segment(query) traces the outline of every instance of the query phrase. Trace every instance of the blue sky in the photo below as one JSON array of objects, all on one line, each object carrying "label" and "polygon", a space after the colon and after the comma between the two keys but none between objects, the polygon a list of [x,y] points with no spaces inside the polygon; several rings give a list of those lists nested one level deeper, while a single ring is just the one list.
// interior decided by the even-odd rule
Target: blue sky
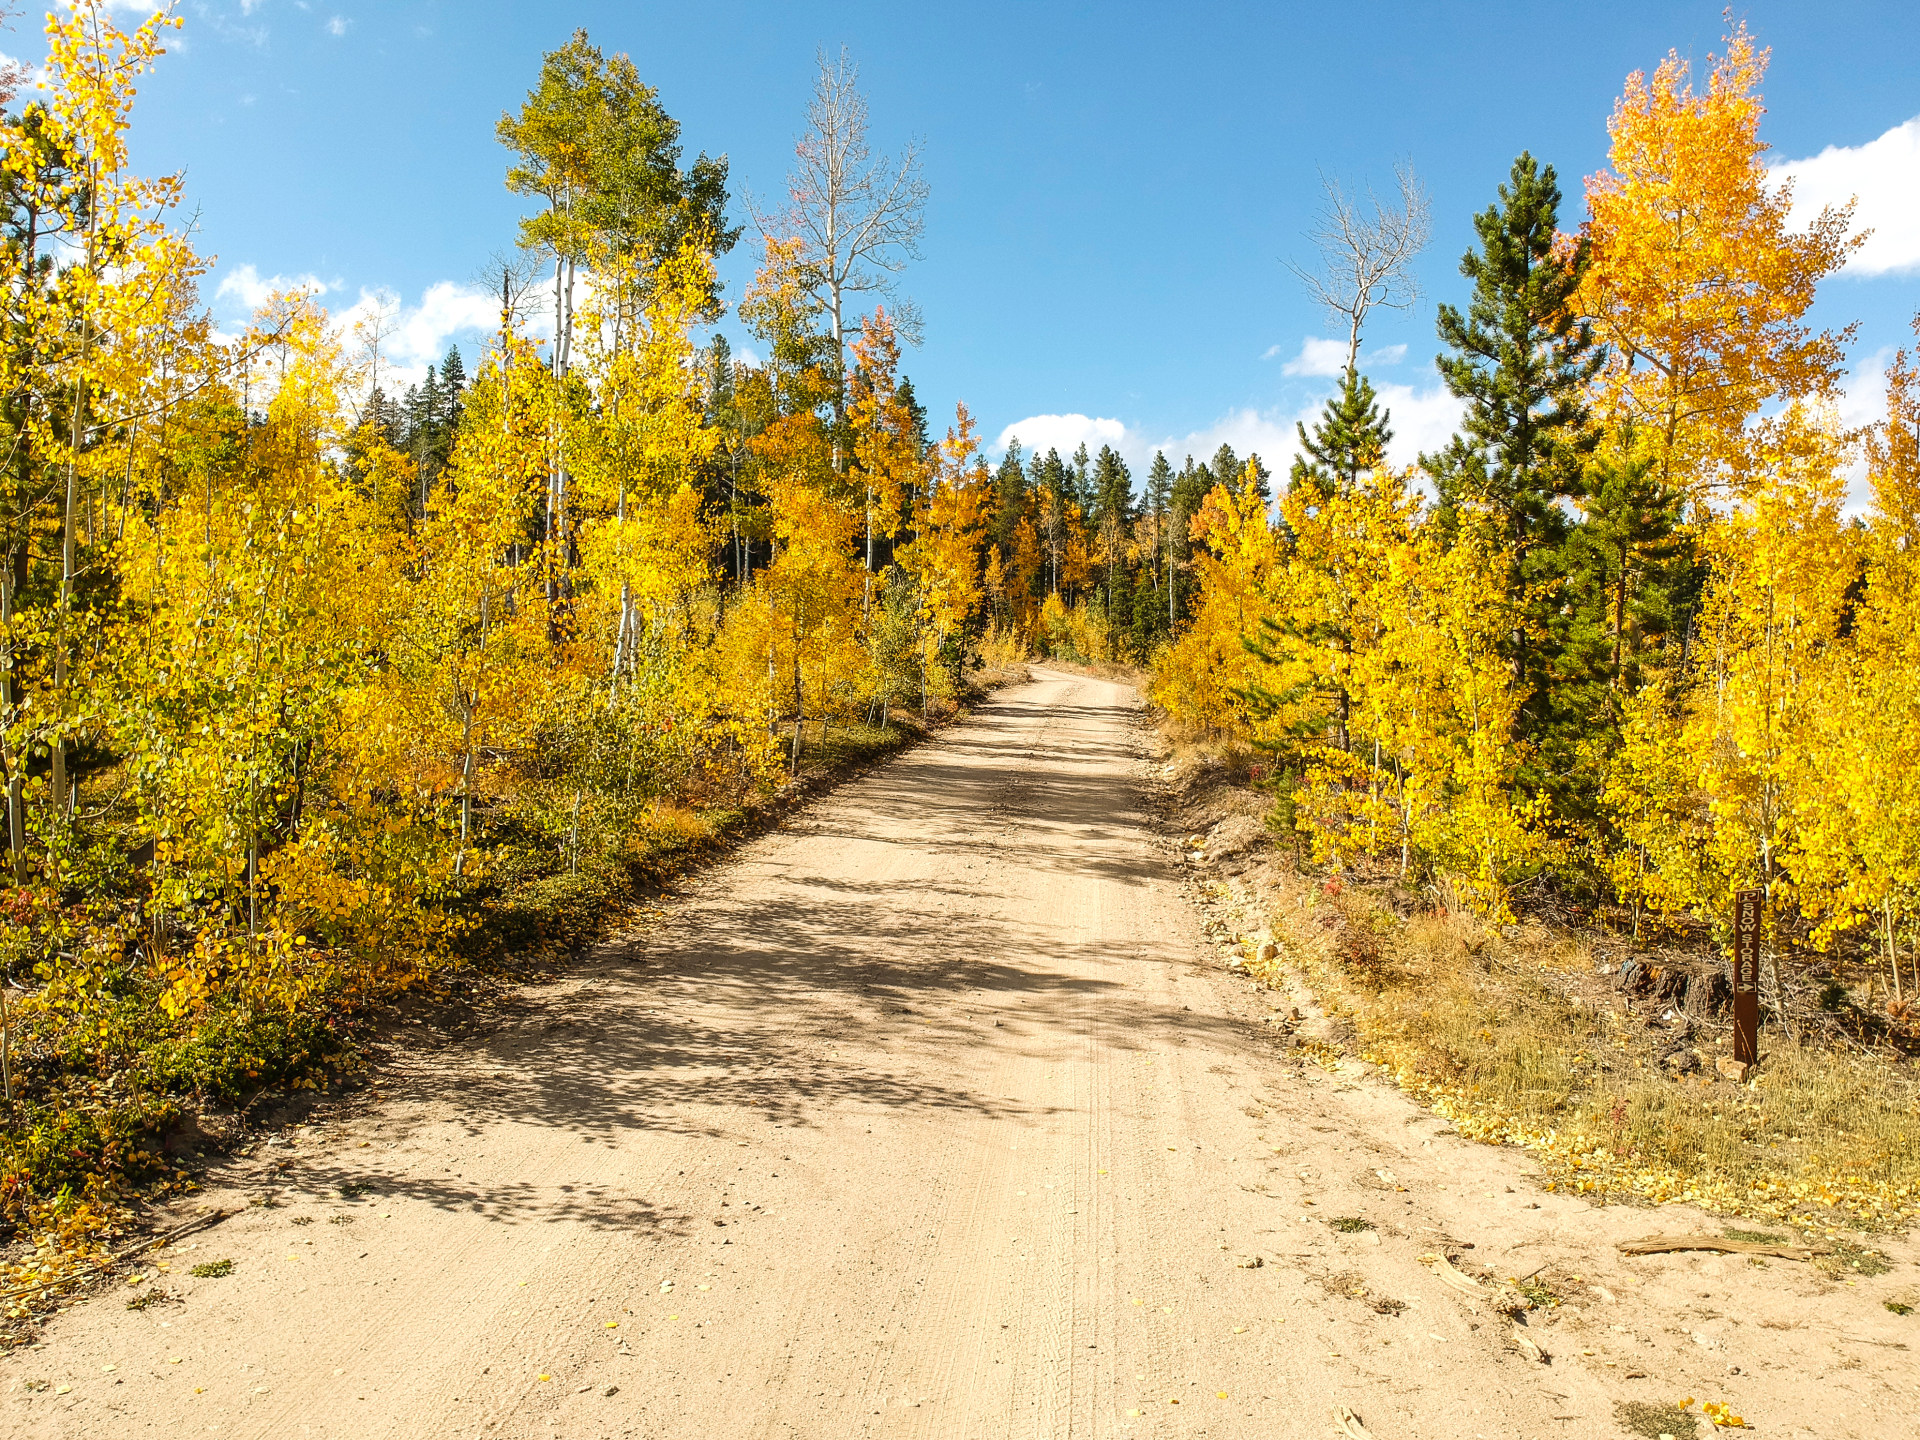
[{"label": "blue sky", "polygon": [[[418,367],[490,313],[466,289],[490,252],[510,244],[520,203],[505,191],[493,123],[534,81],[541,55],[582,25],[606,51],[626,50],[681,124],[688,149],[729,155],[736,193],[779,194],[821,46],[848,46],[861,67],[879,147],[921,138],[933,191],[923,252],[904,282],[926,317],[926,343],[905,366],[936,413],[964,398],[991,442],[1014,426],[1029,440],[1113,439],[1136,461],[1160,444],[1205,455],[1223,438],[1284,464],[1292,421],[1326,394],[1331,381],[1299,363],[1305,339],[1331,333],[1282,262],[1304,258],[1322,170],[1349,183],[1389,182],[1395,161],[1410,160],[1432,192],[1435,239],[1419,265],[1427,300],[1372,325],[1367,343],[1408,452],[1445,435],[1453,413],[1431,369],[1434,300],[1463,298],[1456,262],[1515,154],[1524,147],[1558,167],[1576,223],[1580,178],[1605,164],[1605,120],[1629,70],[1654,67],[1670,47],[1703,62],[1726,28],[1716,3],[981,4],[498,3],[464,0],[184,0],[185,29],[140,99],[134,150],[147,169],[185,169],[204,249],[220,257],[208,298],[226,319],[269,277],[315,276],[340,312],[383,290],[405,306],[400,358]],[[1877,370],[1920,304],[1920,5],[1775,0],[1736,12],[1773,51],[1766,134],[1781,161],[1805,161],[1803,189],[1856,194],[1879,230],[1871,262],[1829,283],[1817,309],[1823,323],[1860,322],[1853,409],[1870,404]],[[724,268],[735,299],[751,266],[750,234]],[[37,59],[35,26],[17,24],[0,49]]]}]

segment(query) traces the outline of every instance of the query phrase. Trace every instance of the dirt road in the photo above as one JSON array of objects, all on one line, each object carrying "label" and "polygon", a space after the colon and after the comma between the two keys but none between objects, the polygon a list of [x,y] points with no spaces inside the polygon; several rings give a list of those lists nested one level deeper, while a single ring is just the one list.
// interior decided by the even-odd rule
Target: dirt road
[{"label": "dirt road", "polygon": [[[886,1437],[1326,1436],[1332,1406],[1350,1406],[1375,1438],[1620,1435],[1615,1403],[1723,1399],[1775,1434],[1911,1436],[1920,1400],[1904,1325],[1871,1294],[1912,1270],[1848,1288],[1802,1266],[1693,1255],[1622,1261],[1611,1242],[1650,1230],[1713,1228],[1700,1215],[1599,1210],[1538,1188],[1522,1156],[1468,1144],[1386,1087],[1302,1061],[1265,1021],[1277,1000],[1226,974],[1203,939],[1179,869],[1145,813],[1137,697],[1120,685],[1047,672],[703,874],[651,930],[605,946],[485,1039],[419,1053],[387,1075],[378,1103],[320,1117],[230,1167],[208,1201],[256,1206],[168,1254],[154,1282],[184,1299],[128,1310],[126,1286],[51,1320],[42,1347],[6,1358],[8,1433],[59,1437]],[[1490,1304],[1447,1287],[1419,1259],[1451,1244],[1467,1269],[1551,1279],[1566,1303],[1529,1329],[1549,1361],[1528,1359]],[[190,1266],[231,1259],[230,1275],[191,1279]]]}]

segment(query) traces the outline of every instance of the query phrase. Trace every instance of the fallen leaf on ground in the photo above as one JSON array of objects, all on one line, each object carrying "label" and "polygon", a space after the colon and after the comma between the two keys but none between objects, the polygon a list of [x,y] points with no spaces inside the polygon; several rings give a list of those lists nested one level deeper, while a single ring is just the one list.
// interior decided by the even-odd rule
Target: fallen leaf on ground
[{"label": "fallen leaf on ground", "polygon": [[1374,1440],[1371,1432],[1364,1427],[1357,1416],[1350,1409],[1343,1405],[1334,1405],[1331,1414],[1335,1434],[1349,1440]]}]

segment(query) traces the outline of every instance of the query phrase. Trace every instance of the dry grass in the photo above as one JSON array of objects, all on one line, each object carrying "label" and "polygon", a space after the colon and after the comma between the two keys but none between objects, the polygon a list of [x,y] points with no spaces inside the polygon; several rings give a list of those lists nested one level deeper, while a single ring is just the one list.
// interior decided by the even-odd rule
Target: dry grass
[{"label": "dry grass", "polygon": [[1616,1402],[1615,1417],[1622,1427],[1646,1440],[1659,1440],[1668,1435],[1677,1440],[1689,1440],[1698,1436],[1697,1419],[1687,1408],[1677,1404],[1661,1404],[1654,1402]]},{"label": "dry grass", "polygon": [[1546,1159],[1553,1186],[1615,1199],[1688,1200],[1719,1212],[1789,1219],[1803,1225],[1884,1228],[1920,1214],[1920,1088],[1908,1067],[1873,1056],[1800,1048],[1778,1033],[1763,1036],[1763,1066],[1746,1085],[1715,1076],[1710,1054],[1698,1074],[1677,1076],[1662,1072],[1659,1053],[1674,1046],[1672,1033],[1649,1029],[1595,978],[1595,961],[1582,941],[1535,927],[1487,928],[1460,908],[1438,908],[1402,920],[1365,894],[1284,876],[1270,896],[1279,967],[1301,969],[1327,1009],[1352,1027],[1353,1048],[1476,1139],[1526,1146]]}]

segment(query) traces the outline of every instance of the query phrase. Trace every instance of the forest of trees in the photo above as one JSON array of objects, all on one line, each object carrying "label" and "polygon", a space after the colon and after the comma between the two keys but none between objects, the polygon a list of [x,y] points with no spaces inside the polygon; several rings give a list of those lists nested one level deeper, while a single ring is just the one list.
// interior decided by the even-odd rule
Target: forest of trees
[{"label": "forest of trees", "polygon": [[[1850,253],[1843,213],[1795,233],[1761,165],[1758,53],[1742,30],[1698,94],[1679,60],[1629,82],[1583,228],[1565,234],[1554,171],[1523,156],[1477,228],[1466,308],[1441,307],[1442,375],[1467,408],[1460,435],[1412,471],[1385,463],[1389,421],[1357,366],[1363,308],[1352,316],[1348,371],[1284,483],[1230,449],[1133,474],[1115,451],[984,456],[965,406],[936,427],[900,366],[918,321],[893,284],[916,250],[927,193],[916,150],[874,156],[852,65],[825,56],[782,210],[752,217],[759,264],[743,295],[723,295],[714,262],[735,247],[725,158],[685,157],[678,126],[628,60],[575,35],[499,127],[508,188],[529,202],[514,255],[498,264],[499,328],[480,354],[451,353],[398,396],[383,386],[377,322],[345,335],[305,291],[275,294],[237,337],[220,333],[201,304],[181,178],[132,174],[126,149],[138,78],[163,55],[164,17],[124,33],[101,0],[50,16],[43,89],[7,100],[1,290],[0,761],[9,888],[0,893],[0,1079],[9,1116],[0,1211],[31,1218],[152,1162],[148,1140],[180,1104],[321,1074],[354,1007],[405,986],[440,984],[527,895],[592,902],[596,883],[706,816],[763,796],[833,740],[951,711],[975,663],[1037,654],[1151,666],[1155,699],[1176,719],[1271,751],[1280,813],[1328,867],[1368,865],[1438,882],[1497,915],[1531,884],[1712,918],[1736,886],[1766,884],[1774,917],[1813,942],[1871,929],[1887,962],[1910,952],[1920,877],[1915,547],[1920,541],[1920,379],[1904,356],[1890,373],[1887,422],[1861,436],[1834,418],[1846,337],[1806,328],[1814,286]],[[710,327],[731,308],[766,358],[744,363]],[[1857,522],[1842,507],[1855,456],[1872,478],[1873,510]]]},{"label": "forest of trees", "polygon": [[[1920,979],[1914,948],[1920,904],[1920,470],[1920,373],[1904,351],[1888,371],[1883,419],[1851,430],[1838,408],[1850,331],[1815,330],[1806,319],[1817,288],[1858,246],[1847,210],[1826,210],[1801,231],[1790,225],[1791,193],[1767,175],[1759,88],[1767,58],[1742,26],[1697,84],[1679,56],[1629,79],[1610,123],[1610,167],[1586,181],[1586,222],[1571,229],[1554,169],[1523,153],[1474,227],[1464,304],[1438,306],[1439,372],[1465,413],[1452,441],[1408,468],[1386,462],[1390,420],[1354,360],[1312,431],[1274,514],[1252,480],[1210,490],[1192,524],[1202,543],[1192,621],[1156,659],[1154,695],[1186,724],[1248,741],[1272,757],[1279,818],[1321,865],[1438,884],[1484,914],[1505,918],[1528,897],[1615,907],[1637,933],[1650,919],[1725,937],[1732,893],[1757,886],[1767,894],[1766,988],[1776,1004],[1784,955],[1841,943],[1876,970],[1896,1015]],[[1849,474],[1864,474],[1869,504],[1849,512]]]},{"label": "forest of trees", "polygon": [[[221,334],[198,297],[209,263],[190,243],[181,178],[132,174],[126,149],[139,77],[162,58],[167,17],[123,32],[106,3],[83,3],[50,16],[41,86],[6,99],[0,389],[8,448],[0,532],[0,751],[8,889],[0,945],[0,1081],[8,1118],[0,1210],[17,1221],[159,1162],[144,1148],[189,1096],[203,1104],[326,1073],[356,1009],[406,986],[440,987],[474,954],[578,943],[648,865],[838,744],[884,748],[901,721],[950,713],[981,650],[1016,653],[1026,484],[988,467],[963,406],[937,436],[901,368],[891,283],[915,251],[926,195],[917,152],[875,156],[852,64],[825,56],[783,211],[755,218],[760,264],[744,295],[723,296],[714,262],[736,245],[725,158],[685,158],[678,126],[625,56],[602,54],[583,32],[545,58],[523,103],[499,122],[506,186],[529,202],[515,247],[498,265],[499,327],[481,354],[452,353],[396,394],[380,313],[344,333],[305,290],[273,295],[238,336]],[[1053,491],[1061,583],[1118,593],[1118,538],[1135,526],[1123,471],[1105,459]],[[710,328],[731,307],[767,358],[743,364]],[[1109,527],[1102,551],[1082,513]]]}]

